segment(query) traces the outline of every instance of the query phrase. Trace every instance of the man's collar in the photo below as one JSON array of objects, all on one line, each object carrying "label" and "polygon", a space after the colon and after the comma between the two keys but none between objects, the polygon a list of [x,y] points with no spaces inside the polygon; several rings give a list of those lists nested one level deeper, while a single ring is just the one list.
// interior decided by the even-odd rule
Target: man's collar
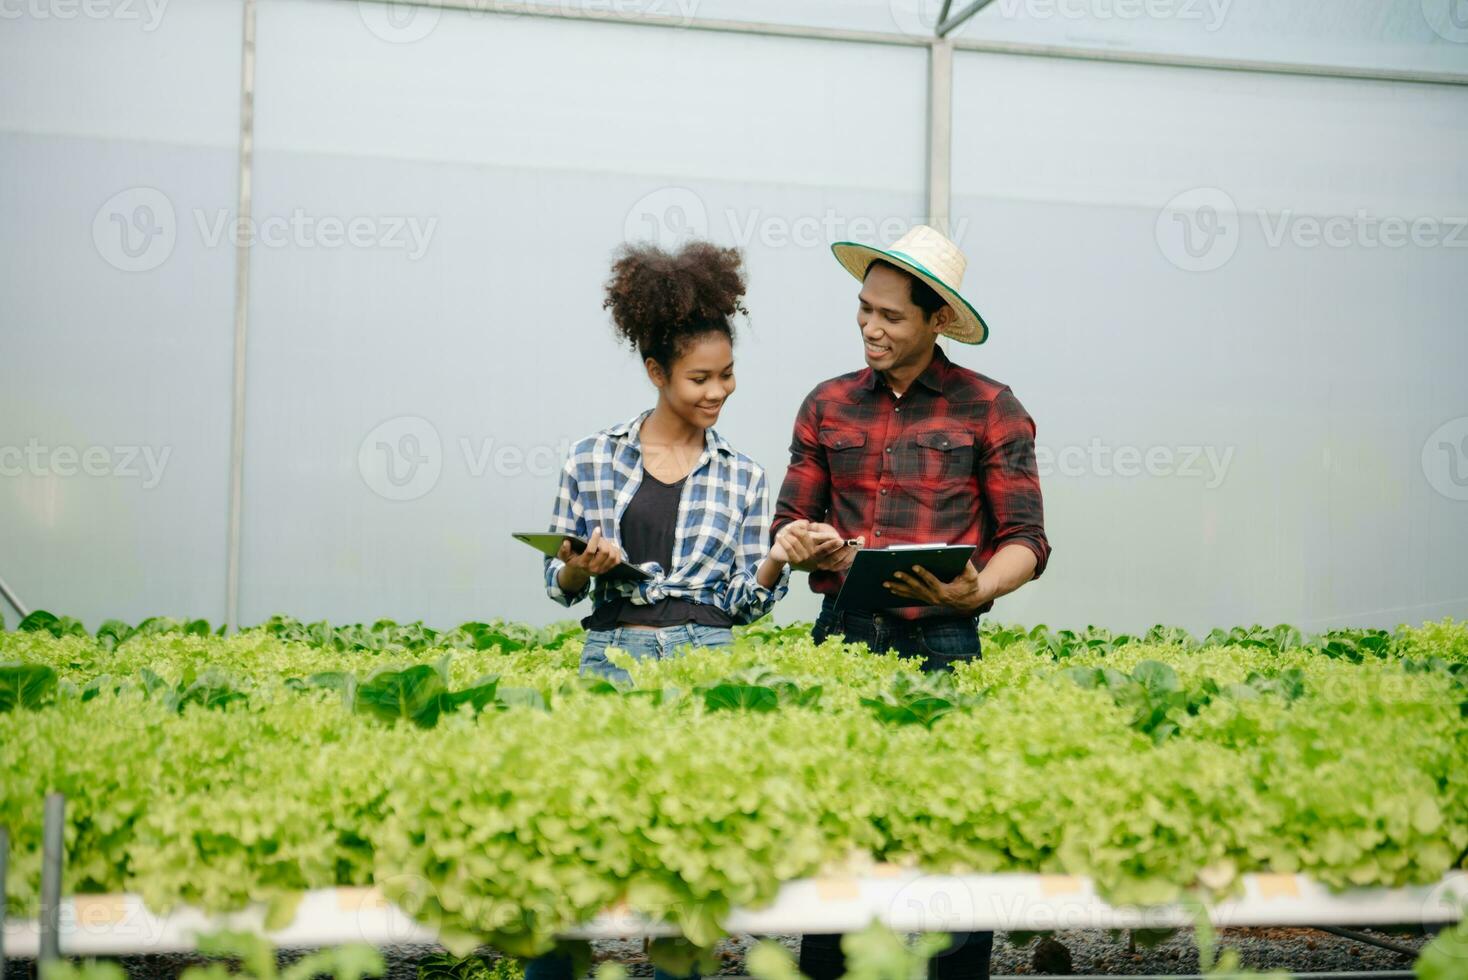
[{"label": "man's collar", "polygon": [[[936,394],[942,395],[943,385],[948,367],[951,363],[941,347],[935,343],[932,361],[914,381],[914,385],[921,385]],[[874,392],[880,384],[886,383],[879,372],[869,367],[862,386],[867,392]]]},{"label": "man's collar", "polygon": [[[645,421],[651,414],[653,410],[647,410],[630,420],[613,426],[606,431],[608,435],[625,443],[640,454],[641,450],[640,430]],[[732,445],[711,427],[705,430],[705,447],[713,452],[717,452],[731,456],[736,455]]]}]

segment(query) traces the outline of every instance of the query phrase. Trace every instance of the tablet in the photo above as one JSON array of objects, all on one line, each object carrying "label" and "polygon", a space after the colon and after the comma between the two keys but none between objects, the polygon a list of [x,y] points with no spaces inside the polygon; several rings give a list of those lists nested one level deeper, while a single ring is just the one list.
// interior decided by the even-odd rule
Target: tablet
[{"label": "tablet", "polygon": [[[574,551],[579,554],[587,548],[587,540],[574,535],[542,532],[513,532],[512,537],[530,546],[548,557],[557,557],[562,541],[570,540]],[[652,575],[644,570],[624,561],[603,576],[609,580],[624,579],[638,581],[652,579]]]},{"label": "tablet", "polygon": [[911,570],[915,565],[924,568],[945,584],[961,576],[975,550],[973,545],[943,545],[903,545],[880,549],[863,548],[857,552],[835,601],[835,609],[887,609],[928,605],[920,600],[899,596],[886,589],[883,584],[894,579],[894,572]]}]

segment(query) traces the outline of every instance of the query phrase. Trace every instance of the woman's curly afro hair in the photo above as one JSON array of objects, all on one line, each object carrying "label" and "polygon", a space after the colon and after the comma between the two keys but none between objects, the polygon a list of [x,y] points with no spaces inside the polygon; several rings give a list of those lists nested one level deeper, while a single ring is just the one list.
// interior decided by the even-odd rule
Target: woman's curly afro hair
[{"label": "woman's curly afro hair", "polygon": [[733,341],[732,317],[737,313],[749,315],[741,300],[746,288],[740,251],[694,239],[673,253],[648,244],[624,245],[617,251],[605,292],[604,308],[610,309],[614,326],[621,339],[637,350],[644,359],[651,358],[667,371],[692,341],[711,333],[721,333]]}]

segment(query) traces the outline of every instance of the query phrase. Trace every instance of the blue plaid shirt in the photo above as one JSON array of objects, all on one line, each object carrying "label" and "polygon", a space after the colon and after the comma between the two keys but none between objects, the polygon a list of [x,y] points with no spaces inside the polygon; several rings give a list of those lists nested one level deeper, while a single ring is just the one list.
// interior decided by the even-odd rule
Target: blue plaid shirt
[{"label": "blue plaid shirt", "polygon": [[[716,606],[729,614],[736,623],[749,623],[766,614],[788,590],[789,568],[785,567],[774,590],[761,587],[755,575],[768,550],[770,512],[764,470],[712,430],[707,429],[705,449],[684,484],[678,511],[671,571],[652,561],[639,566],[654,576],[643,582],[595,580],[595,606],[624,596],[635,604],[651,604],[670,597]],[[640,486],[644,472],[639,434],[647,413],[577,442],[562,471],[550,532],[588,537],[598,525],[604,537],[621,547],[620,518]],[[583,599],[592,587],[570,595],[559,587],[557,576],[564,563],[552,557],[545,560],[546,589],[551,598],[567,607]]]}]

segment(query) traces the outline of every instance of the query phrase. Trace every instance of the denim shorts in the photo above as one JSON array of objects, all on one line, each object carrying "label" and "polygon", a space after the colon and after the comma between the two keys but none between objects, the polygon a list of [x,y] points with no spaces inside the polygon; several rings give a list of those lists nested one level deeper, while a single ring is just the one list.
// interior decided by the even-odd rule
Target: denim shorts
[{"label": "denim shorts", "polygon": [[610,662],[605,655],[609,647],[625,650],[635,659],[664,659],[678,654],[690,648],[712,648],[733,646],[733,635],[731,629],[695,624],[689,624],[658,629],[647,629],[620,627],[612,630],[596,630],[588,632],[580,659],[580,672],[584,675],[600,676],[612,681],[629,682],[630,674]]}]

